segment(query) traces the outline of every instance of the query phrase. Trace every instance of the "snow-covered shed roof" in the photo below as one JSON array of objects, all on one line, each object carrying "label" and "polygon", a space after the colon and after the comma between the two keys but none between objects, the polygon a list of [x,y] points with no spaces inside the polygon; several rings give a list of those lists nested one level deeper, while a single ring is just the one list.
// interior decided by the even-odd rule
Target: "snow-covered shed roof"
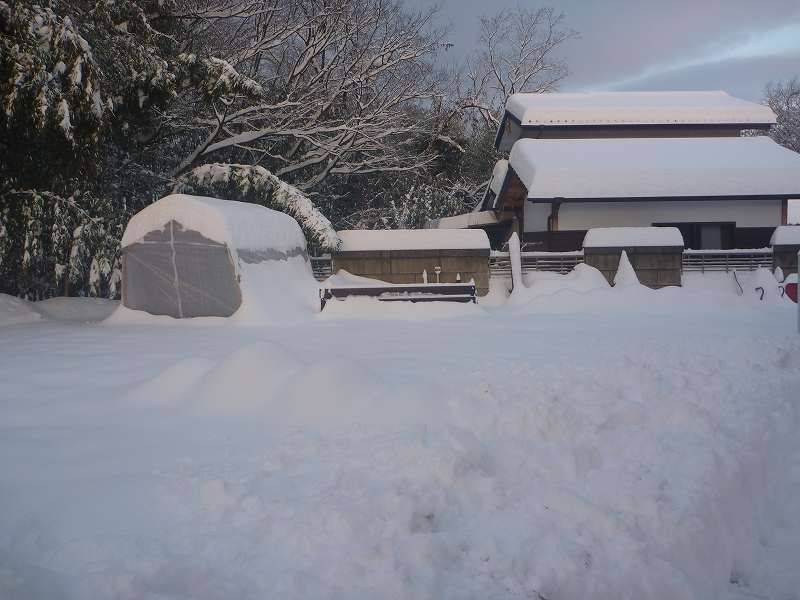
[{"label": "snow-covered shed roof", "polygon": [[371,251],[412,250],[457,250],[474,249],[489,250],[490,246],[487,234],[482,229],[430,229],[412,230],[346,230],[338,232],[343,243],[340,247],[340,252]]},{"label": "snow-covered shed roof", "polygon": [[588,229],[583,242],[583,248],[637,247],[670,247],[674,246],[683,247],[684,241],[680,230],[675,227],[604,227]]},{"label": "snow-covered shed roof", "polygon": [[306,240],[297,222],[286,214],[253,204],[220,199],[182,194],[172,194],[160,199],[133,216],[126,227],[122,240],[123,248],[141,240],[150,232],[162,230],[167,223],[174,221],[180,223],[183,229],[197,231],[207,238],[227,246],[233,251],[268,249],[283,253],[292,253],[306,248]]},{"label": "snow-covered shed roof", "polygon": [[800,245],[800,225],[786,225],[777,227],[773,233],[770,241],[770,245]]},{"label": "snow-covered shed roof", "polygon": [[527,189],[529,199],[603,199],[685,197],[692,198],[715,197],[800,197],[800,155],[779,145],[766,136],[753,137],[681,138],[550,139],[546,140],[522,139],[515,144],[510,156],[510,165]]},{"label": "snow-covered shed roof", "polygon": [[733,97],[722,91],[667,91],[663,92],[605,92],[529,94],[525,93],[512,94],[507,100],[506,111],[518,119],[523,126],[565,126],[689,124],[694,125],[770,125],[777,121],[773,111],[767,106]]}]

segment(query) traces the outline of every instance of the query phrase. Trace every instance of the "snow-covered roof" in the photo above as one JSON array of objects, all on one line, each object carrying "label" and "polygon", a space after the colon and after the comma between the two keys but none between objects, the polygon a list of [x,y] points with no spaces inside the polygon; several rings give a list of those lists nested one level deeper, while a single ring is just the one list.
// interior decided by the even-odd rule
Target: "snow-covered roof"
[{"label": "snow-covered roof", "polygon": [[635,247],[666,247],[671,246],[684,247],[684,241],[680,229],[673,227],[605,227],[588,229],[583,242],[583,248]]},{"label": "snow-covered roof", "polygon": [[449,217],[445,217],[431,221],[429,225],[431,229],[466,229],[472,227],[479,227],[483,225],[498,224],[498,217],[493,211],[489,210],[488,211],[472,212]]},{"label": "snow-covered roof", "polygon": [[226,245],[233,250],[252,250],[269,249],[286,253],[306,248],[305,237],[296,221],[288,215],[255,204],[182,194],[172,194],[160,199],[133,216],[127,226],[122,239],[123,248],[138,241],[152,231],[159,231],[168,223],[173,220],[181,224],[184,230],[196,230],[207,238]]},{"label": "snow-covered roof", "polygon": [[501,190],[508,171],[508,160],[504,159],[500,159],[495,164],[490,182],[489,187],[495,194],[499,194]]},{"label": "snow-covered roof", "polygon": [[510,164],[528,190],[528,199],[574,198],[581,199],[740,196],[786,196],[800,198],[800,155],[779,145],[766,136],[752,137],[601,139],[554,139],[546,140],[524,139],[517,141],[510,155]]},{"label": "snow-covered roof", "polygon": [[770,241],[770,245],[800,245],[800,225],[787,225],[785,226],[780,226],[775,229]]},{"label": "snow-covered roof", "polygon": [[423,250],[439,250],[482,249],[489,250],[490,246],[486,232],[480,229],[433,229],[407,230],[347,230],[338,232],[342,241],[340,252],[355,251]]},{"label": "snow-covered roof", "polygon": [[724,124],[735,125],[770,125],[777,121],[773,111],[767,106],[733,97],[722,91],[674,91],[670,92],[595,92],[581,93],[511,94],[506,105],[506,111],[518,119],[523,126],[652,125],[679,124],[702,125]]}]

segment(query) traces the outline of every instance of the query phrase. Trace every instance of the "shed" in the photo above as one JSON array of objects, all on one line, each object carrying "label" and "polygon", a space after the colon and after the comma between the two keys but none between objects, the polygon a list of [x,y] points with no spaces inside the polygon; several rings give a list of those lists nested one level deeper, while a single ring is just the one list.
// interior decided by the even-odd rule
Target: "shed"
[{"label": "shed", "polygon": [[135,215],[129,222],[122,239],[123,281],[122,302],[126,308],[179,318],[206,316],[227,317],[246,309],[264,308],[261,316],[269,317],[272,309],[282,311],[308,306],[315,306],[314,283],[307,255],[305,238],[297,222],[288,215],[253,204],[173,193],[159,200]]},{"label": "shed", "polygon": [[777,226],[771,238],[770,243],[773,249],[773,267],[780,267],[785,274],[794,273],[798,273],[798,253],[800,250],[800,225]]},{"label": "shed", "polygon": [[438,282],[449,283],[475,281],[478,295],[485,295],[488,291],[488,264],[490,245],[486,232],[480,229],[423,229],[419,230],[347,230],[338,232],[342,242],[339,250],[332,255],[332,266],[334,273],[341,269],[353,274],[397,284],[424,283],[423,272],[427,272],[429,283],[437,282],[436,270],[439,269]]},{"label": "shed", "polygon": [[625,251],[640,282],[648,287],[681,286],[682,255],[684,247],[684,241],[679,229],[674,227],[609,227],[607,228],[594,228],[587,231],[583,242],[585,263],[600,270],[609,282],[613,283],[618,267],[622,251]]}]

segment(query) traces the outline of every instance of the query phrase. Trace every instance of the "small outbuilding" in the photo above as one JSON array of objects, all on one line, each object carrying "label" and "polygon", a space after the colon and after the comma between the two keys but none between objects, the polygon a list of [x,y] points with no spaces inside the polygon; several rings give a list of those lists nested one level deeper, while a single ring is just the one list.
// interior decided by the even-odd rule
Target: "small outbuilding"
[{"label": "small outbuilding", "polygon": [[490,246],[486,232],[480,229],[424,229],[420,230],[347,230],[338,232],[342,242],[339,250],[332,255],[332,268],[334,273],[341,269],[353,274],[396,284],[422,284],[427,275],[427,283],[450,283],[475,281],[477,295],[486,295],[489,289],[489,276],[488,265]]},{"label": "small outbuilding", "polygon": [[771,238],[770,243],[773,249],[773,267],[780,267],[786,275],[798,272],[798,253],[800,250],[800,225],[785,225],[776,228]]},{"label": "small outbuilding", "polygon": [[610,227],[588,229],[583,242],[584,259],[585,263],[598,269],[606,278],[609,283],[613,284],[620,262],[621,255],[624,250],[641,284],[654,288],[681,285],[682,263],[682,255],[684,248],[684,241],[679,229],[674,227]]},{"label": "small outbuilding", "polygon": [[[253,204],[180,194],[174,194],[159,200],[135,215],[128,224],[122,240],[123,285],[122,302],[126,308],[179,318],[209,316],[228,317],[248,306],[274,305],[278,296],[281,304],[295,307],[305,304],[315,307],[314,284],[306,251],[306,240],[297,222],[288,215]],[[295,292],[301,295],[299,303],[290,298]]]}]

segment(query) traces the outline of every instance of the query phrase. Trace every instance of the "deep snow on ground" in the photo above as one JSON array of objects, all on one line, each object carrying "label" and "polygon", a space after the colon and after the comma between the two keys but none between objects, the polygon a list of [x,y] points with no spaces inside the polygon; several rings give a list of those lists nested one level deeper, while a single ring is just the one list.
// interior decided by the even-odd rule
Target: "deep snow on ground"
[{"label": "deep snow on ground", "polygon": [[722,282],[654,292],[640,287],[608,288],[589,272],[560,285],[533,281],[507,302],[499,290],[480,305],[389,305],[367,300],[336,302],[305,322],[265,327],[176,326],[164,319],[126,324],[89,324],[44,318],[0,327],[0,598],[230,599],[235,598],[796,598],[800,587],[800,438],[800,348],[795,305],[773,298],[765,303],[737,295]]}]

